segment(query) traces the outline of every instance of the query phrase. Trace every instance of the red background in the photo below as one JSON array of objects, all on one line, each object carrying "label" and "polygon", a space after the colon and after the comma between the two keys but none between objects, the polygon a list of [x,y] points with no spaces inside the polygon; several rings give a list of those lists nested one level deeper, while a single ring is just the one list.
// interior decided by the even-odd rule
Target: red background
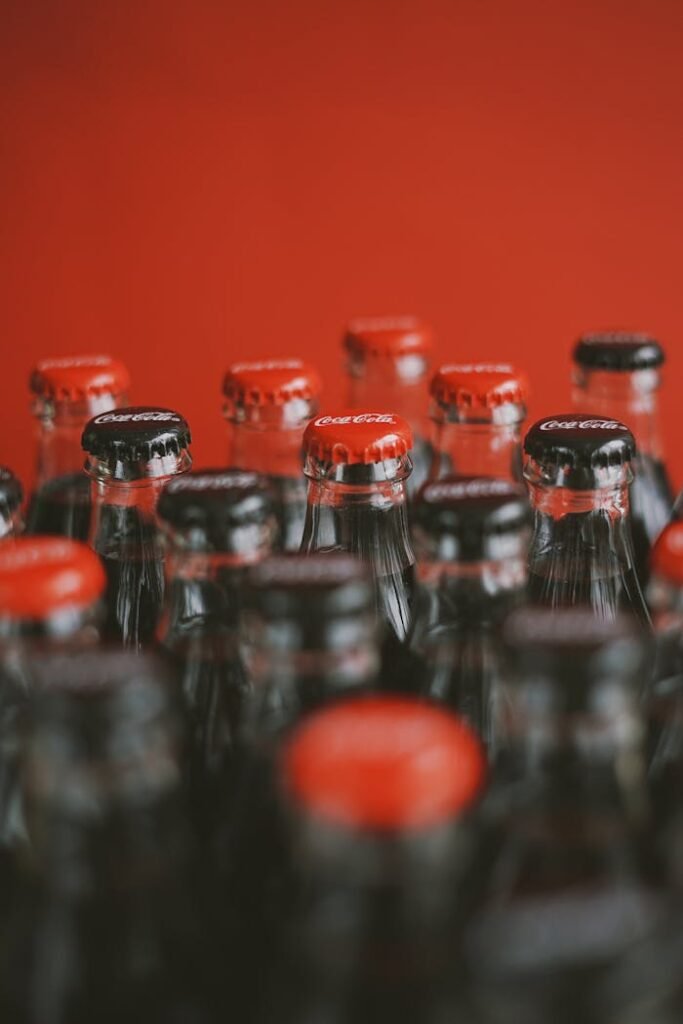
[{"label": "red background", "polygon": [[683,476],[677,385],[683,367],[681,277],[683,246],[683,5],[674,0],[580,0],[561,5],[542,0],[339,0],[335,2],[248,0],[4,0],[0,8],[0,214],[1,460],[29,475],[33,450],[26,386],[29,369],[39,356],[103,350],[124,357],[133,372],[135,401],[176,406],[192,420],[197,463],[220,462],[224,447],[219,390],[223,368],[236,357],[301,354],[319,361],[332,402],[341,396],[338,337],[350,315],[415,311],[434,323],[443,357],[509,359],[529,367],[534,388],[533,413],[561,411],[567,400],[568,350],[580,330],[616,324],[655,331],[671,356],[663,401],[670,459],[677,480]]}]

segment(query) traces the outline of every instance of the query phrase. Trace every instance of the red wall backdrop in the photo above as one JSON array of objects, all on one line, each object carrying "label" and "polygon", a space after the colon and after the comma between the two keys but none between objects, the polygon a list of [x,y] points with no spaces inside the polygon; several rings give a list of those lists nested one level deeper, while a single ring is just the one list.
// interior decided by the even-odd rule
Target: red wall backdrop
[{"label": "red wall backdrop", "polygon": [[0,458],[28,476],[33,452],[25,382],[31,365],[41,355],[105,350],[125,358],[133,372],[135,401],[175,405],[192,419],[197,463],[220,461],[223,449],[219,388],[223,367],[235,357],[299,354],[318,360],[332,401],[341,395],[338,336],[349,315],[414,311],[433,321],[444,357],[508,358],[528,366],[534,388],[533,413],[563,411],[567,393],[567,354],[577,332],[596,326],[642,327],[660,334],[671,356],[663,401],[670,457],[677,480],[683,476],[678,385],[683,367],[681,279],[683,248],[683,6],[676,0],[538,0],[286,0],[5,0],[0,6],[0,332],[2,351]]}]

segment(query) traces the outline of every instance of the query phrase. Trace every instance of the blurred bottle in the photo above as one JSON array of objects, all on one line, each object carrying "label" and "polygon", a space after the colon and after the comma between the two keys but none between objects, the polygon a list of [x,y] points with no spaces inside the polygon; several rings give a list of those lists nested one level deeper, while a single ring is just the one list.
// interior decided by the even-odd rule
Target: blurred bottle
[{"label": "blurred bottle", "polygon": [[627,424],[636,439],[637,453],[633,463],[634,477],[630,490],[632,526],[637,571],[642,585],[647,581],[649,548],[670,517],[674,498],[664,462],[660,436],[657,393],[660,386],[660,369],[665,359],[664,351],[658,342],[648,335],[616,331],[584,335],[578,340],[573,353],[574,366],[573,375],[575,407],[580,410],[589,409],[600,416],[619,420]]},{"label": "blurred bottle", "polygon": [[461,883],[468,870],[472,839],[467,819],[469,809],[481,792],[485,771],[483,754],[474,736],[455,717],[438,708],[404,698],[376,697],[349,701],[311,716],[288,741],[282,760],[282,777],[291,845],[290,908],[280,938],[280,953],[259,1020],[311,1024],[315,1021],[410,1024],[462,1019],[453,1013],[460,901],[468,897]]},{"label": "blurred bottle", "polygon": [[629,486],[633,478],[631,466],[635,453],[635,442],[629,429],[621,422],[583,414],[563,414],[537,421],[529,430],[524,441],[526,481],[529,487],[534,522],[529,558],[529,579],[531,600],[553,608],[585,604],[602,618],[614,618],[619,610],[631,611],[642,623],[649,623],[649,615],[636,573],[629,510]]},{"label": "blurred bottle", "polygon": [[102,559],[108,577],[105,637],[137,650],[152,641],[163,600],[164,586],[163,553],[155,520],[156,504],[162,488],[170,478],[189,469],[192,461],[188,449],[191,438],[188,424],[179,413],[156,407],[131,407],[122,411],[102,414],[91,419],[83,431],[82,446],[87,454],[86,471],[92,482],[92,517],[90,544]]},{"label": "blurred bottle", "polygon": [[21,483],[9,468],[0,465],[0,541],[6,540],[21,533],[23,528],[21,512],[21,506],[23,499],[23,491]]},{"label": "blurred bottle", "polygon": [[30,377],[30,386],[34,396],[33,410],[38,420],[38,456],[36,489],[28,509],[27,528],[29,533],[62,535],[84,541],[88,540],[90,523],[90,484],[83,472],[81,437],[84,426],[92,417],[128,404],[127,394],[130,382],[127,369],[121,362],[105,355],[50,358],[39,362]]},{"label": "blurred bottle", "polygon": [[3,946],[0,962],[0,1004],[4,1024],[46,1024],[51,1021],[72,1024],[119,1024],[123,1021],[144,1021],[153,1024],[207,1024],[212,996],[207,954],[197,919],[191,848],[183,819],[178,767],[179,729],[168,704],[169,684],[155,660],[128,652],[99,650],[96,654],[69,658],[49,658],[37,666],[39,690],[23,762],[22,777],[31,845],[7,927],[12,940]]},{"label": "blurred bottle", "polygon": [[413,496],[427,479],[433,455],[428,416],[429,393],[428,389],[432,347],[432,330],[417,318],[410,316],[394,317],[358,318],[348,324],[343,343],[347,354],[348,394],[348,408],[373,408],[389,410],[400,415],[410,423],[413,433],[413,446],[411,454],[414,469],[407,483],[409,495]]},{"label": "blurred bottle", "polygon": [[180,681],[189,723],[188,778],[192,810],[202,834],[211,833],[216,817],[224,812],[235,760],[235,746],[249,684],[238,646],[238,626],[247,569],[270,553],[277,531],[273,499],[267,481],[256,474],[234,470],[209,469],[176,476],[163,489],[156,510],[166,542],[166,580],[165,601],[157,632],[159,642],[172,658]]},{"label": "blurred bottle", "polygon": [[370,566],[375,586],[378,613],[386,628],[382,672],[383,678],[392,688],[403,674],[414,587],[414,555],[408,527],[406,484],[412,467],[409,455],[412,444],[412,432],[407,421],[392,413],[348,411],[337,414],[320,416],[310,422],[304,434],[305,473],[308,478],[308,502],[302,552],[346,552],[356,555]]},{"label": "blurred bottle", "polygon": [[482,808],[479,835],[483,837],[476,859],[480,874],[471,881],[480,892],[465,946],[476,1018],[482,1024],[603,1024],[607,1022],[660,1022],[672,980],[662,968],[660,940],[666,929],[669,891],[663,862],[653,844],[653,823],[645,770],[644,731],[639,702],[647,661],[646,638],[631,616],[602,621],[588,609],[553,610],[529,607],[514,611],[506,622],[503,635],[509,672],[498,707],[498,758],[487,802]]},{"label": "blurred bottle", "polygon": [[527,377],[509,364],[471,363],[442,366],[433,377],[431,387],[435,450],[430,473],[431,480],[454,474],[461,476],[483,476],[521,481],[522,477],[521,432],[526,415]]},{"label": "blurred bottle", "polygon": [[235,363],[226,373],[223,386],[225,418],[230,425],[229,465],[243,470],[257,472],[268,478],[276,499],[276,509],[280,530],[280,546],[286,550],[299,550],[306,512],[306,484],[303,476],[302,436],[306,424],[317,412],[321,386],[319,376],[314,368],[298,359],[274,360]]},{"label": "blurred bottle", "polygon": [[27,538],[10,539],[0,547],[0,916],[6,894],[3,890],[11,862],[11,853],[25,838],[24,819],[18,784],[18,761],[26,718],[34,693],[31,663],[36,654],[64,650],[73,651],[96,643],[101,615],[100,603],[105,590],[105,576],[99,560],[85,545],[67,539],[47,537]]},{"label": "blurred bottle", "polygon": [[410,643],[426,661],[421,692],[450,706],[478,733],[487,746],[491,740],[491,716],[497,680],[501,669],[495,635],[502,618],[525,597],[530,526],[530,512],[525,487],[506,480],[454,476],[423,486],[414,509],[413,533],[418,561],[419,593]]}]

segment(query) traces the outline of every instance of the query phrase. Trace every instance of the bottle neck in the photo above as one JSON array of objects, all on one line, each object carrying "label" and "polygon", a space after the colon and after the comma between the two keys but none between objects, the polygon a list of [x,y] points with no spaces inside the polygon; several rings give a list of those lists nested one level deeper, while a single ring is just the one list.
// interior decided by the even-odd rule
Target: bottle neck
[{"label": "bottle neck", "polygon": [[459,475],[485,476],[518,481],[522,479],[522,466],[520,436],[521,432],[521,421],[506,423],[482,423],[452,422],[445,419],[435,421],[435,454],[430,474],[431,480],[455,473]]},{"label": "bottle neck", "polygon": [[83,472],[84,454],[80,443],[84,427],[93,416],[109,411],[127,402],[124,395],[102,395],[88,400],[69,402],[38,399],[34,404],[33,411],[36,416],[38,428],[37,441],[37,488],[42,487],[54,479]]},{"label": "bottle neck", "polygon": [[348,391],[348,403],[350,408],[376,408],[388,410],[405,418],[421,437],[428,434],[428,410],[429,404],[428,385],[429,363],[422,355],[410,355],[400,357],[383,357],[353,358],[349,366]]},{"label": "bottle neck", "polygon": [[303,462],[302,451],[302,439],[307,420],[296,417],[292,419],[283,414],[256,420],[232,418],[229,422],[229,447],[228,464],[237,469],[247,470],[270,476],[301,479]]},{"label": "bottle neck", "polygon": [[20,508],[12,510],[0,501],[0,542],[9,538],[21,534],[23,527],[23,520]]},{"label": "bottle neck", "polygon": [[575,407],[580,410],[588,409],[593,413],[626,423],[635,436],[639,455],[661,460],[662,454],[659,427],[658,400],[657,394],[660,384],[660,372],[656,369],[648,369],[629,372],[619,371],[590,370],[575,366],[573,378],[573,399]]}]

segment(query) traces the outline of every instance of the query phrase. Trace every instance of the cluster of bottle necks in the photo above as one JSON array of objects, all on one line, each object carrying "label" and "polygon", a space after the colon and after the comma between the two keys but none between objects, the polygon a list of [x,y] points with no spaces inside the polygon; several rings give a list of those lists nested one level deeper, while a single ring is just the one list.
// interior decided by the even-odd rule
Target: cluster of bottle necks
[{"label": "cluster of bottle necks", "polygon": [[524,432],[526,379],[505,363],[448,363],[430,377],[430,332],[411,317],[352,323],[345,340],[351,386],[347,408],[319,410],[316,371],[295,359],[233,364],[223,385],[232,445],[227,468],[191,470],[189,424],[172,409],[128,405],[126,368],[105,356],[44,360],[30,378],[41,428],[38,483],[22,525],[20,485],[0,467],[0,1015],[3,1024],[254,1021],[515,1024],[672,1024],[683,1015],[683,525],[677,521],[654,424],[662,349],[648,336],[613,334],[583,337],[575,350],[576,411],[544,417]]}]

